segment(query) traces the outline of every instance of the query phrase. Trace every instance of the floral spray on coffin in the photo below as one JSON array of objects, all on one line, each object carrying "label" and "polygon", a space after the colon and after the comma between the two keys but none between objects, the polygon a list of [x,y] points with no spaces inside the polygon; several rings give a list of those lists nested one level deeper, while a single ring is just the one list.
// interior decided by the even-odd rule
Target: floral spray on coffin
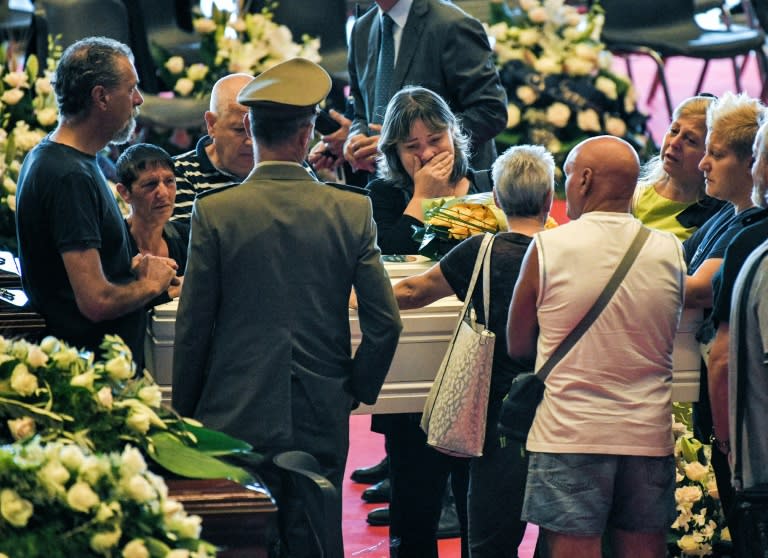
[{"label": "floral spray on coffin", "polygon": [[22,442],[36,435],[45,441],[60,439],[67,440],[92,452],[121,452],[126,443],[137,447],[154,463],[165,472],[191,478],[226,478],[246,485],[254,480],[250,473],[219,458],[223,456],[234,456],[251,464],[257,464],[262,457],[251,452],[251,445],[219,432],[205,428],[195,421],[180,416],[162,403],[162,391],[149,374],[137,378],[130,350],[118,336],[107,335],[101,346],[103,358],[96,360],[91,352],[82,352],[53,337],[47,337],[38,346],[23,340],[10,340],[0,337],[0,443]]}]

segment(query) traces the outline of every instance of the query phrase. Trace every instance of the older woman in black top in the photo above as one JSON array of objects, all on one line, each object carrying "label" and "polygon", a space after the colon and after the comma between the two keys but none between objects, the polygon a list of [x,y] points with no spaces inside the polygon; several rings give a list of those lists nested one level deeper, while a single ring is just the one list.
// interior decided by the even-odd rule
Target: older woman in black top
[{"label": "older woman in black top", "polygon": [[[497,159],[493,166],[494,198],[507,217],[508,232],[497,233],[491,252],[490,311],[487,317],[483,315],[483,286],[478,283],[471,302],[477,313],[477,319],[497,335],[495,344],[483,455],[470,460],[469,509],[469,547],[472,558],[505,558],[517,555],[517,548],[523,537],[526,525],[520,518],[527,474],[527,460],[521,444],[512,440],[501,440],[497,427],[501,403],[515,375],[526,370],[508,357],[506,342],[507,314],[513,290],[525,254],[534,234],[542,230],[548,216],[554,192],[554,162],[551,154],[540,146],[517,146],[509,149]],[[401,309],[422,307],[440,298],[454,294],[463,300],[467,295],[470,279],[483,237],[477,234],[457,245],[437,264],[422,274],[404,279],[395,285],[394,290]]]}]

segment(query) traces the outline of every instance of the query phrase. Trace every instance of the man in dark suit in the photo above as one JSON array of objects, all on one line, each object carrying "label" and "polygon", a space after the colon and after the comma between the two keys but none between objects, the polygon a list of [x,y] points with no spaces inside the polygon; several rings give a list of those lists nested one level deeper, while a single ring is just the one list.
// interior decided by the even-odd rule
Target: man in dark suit
[{"label": "man in dark suit", "polygon": [[[242,184],[215,190],[198,197],[193,207],[189,258],[177,317],[173,380],[173,404],[177,411],[250,443],[268,459],[259,471],[276,498],[281,511],[282,538],[291,557],[318,555],[293,515],[297,504],[282,498],[282,485],[269,457],[283,450],[302,450],[312,454],[340,495],[349,442],[349,414],[358,402],[375,403],[397,345],[401,324],[390,283],[381,261],[370,202],[366,196],[317,182],[302,166],[313,131],[317,104],[325,98],[332,84],[326,71],[310,61],[296,58],[263,72],[239,93],[238,102],[249,107],[247,127],[253,140],[255,167]],[[350,355],[349,298],[353,285],[359,297],[358,312],[362,341],[354,357]],[[339,497],[336,520],[341,523],[341,501]]]},{"label": "man in dark suit", "polygon": [[[344,156],[354,168],[375,172],[379,125],[383,120],[386,105],[393,94],[406,85],[417,85],[428,88],[442,96],[456,115],[460,117],[464,131],[470,136],[473,169],[489,169],[496,156],[493,138],[505,128],[507,120],[507,98],[492,59],[492,51],[485,31],[481,23],[450,2],[439,0],[376,0],[377,7],[368,11],[357,20],[351,34],[348,60],[351,90],[355,105],[355,114],[344,149]],[[382,75],[382,47],[386,48],[382,34],[385,25],[391,26],[394,59],[391,76]]]}]

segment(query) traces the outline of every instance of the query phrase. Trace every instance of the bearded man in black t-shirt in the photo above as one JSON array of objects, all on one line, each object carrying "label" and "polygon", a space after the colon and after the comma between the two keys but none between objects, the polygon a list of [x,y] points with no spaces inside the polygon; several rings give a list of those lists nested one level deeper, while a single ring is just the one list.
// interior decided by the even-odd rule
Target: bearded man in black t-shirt
[{"label": "bearded man in black t-shirt", "polygon": [[146,303],[166,290],[175,280],[176,263],[167,258],[145,255],[133,257],[129,250],[127,234],[116,200],[97,163],[96,155],[109,143],[122,144],[131,137],[142,96],[138,90],[138,79],[130,49],[119,42],[102,37],[92,37],[76,42],[64,51],[53,79],[60,116],[58,127],[28,154],[20,172],[17,196],[17,230],[23,286],[33,306],[46,320],[47,332],[75,346],[96,352],[105,334],[119,334],[137,356],[142,354]]}]

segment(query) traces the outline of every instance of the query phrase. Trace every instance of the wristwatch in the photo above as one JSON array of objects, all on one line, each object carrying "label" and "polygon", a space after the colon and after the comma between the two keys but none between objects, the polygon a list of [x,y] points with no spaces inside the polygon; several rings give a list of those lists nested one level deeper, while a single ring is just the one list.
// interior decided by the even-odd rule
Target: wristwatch
[{"label": "wristwatch", "polygon": [[710,443],[714,446],[718,448],[721,452],[727,455],[731,452],[730,444],[729,440],[722,440],[713,435],[710,438]]}]

